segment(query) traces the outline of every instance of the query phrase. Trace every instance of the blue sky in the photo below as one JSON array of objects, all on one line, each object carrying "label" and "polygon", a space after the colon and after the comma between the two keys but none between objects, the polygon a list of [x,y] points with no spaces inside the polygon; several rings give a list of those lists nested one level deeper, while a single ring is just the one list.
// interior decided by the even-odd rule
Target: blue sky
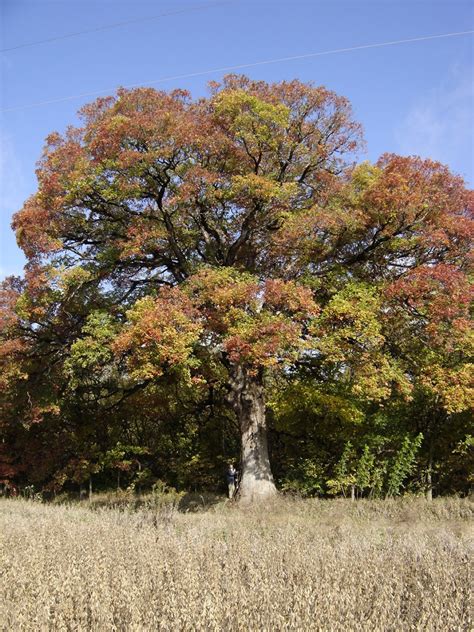
[{"label": "blue sky", "polygon": [[[95,97],[84,97],[26,108],[22,106],[84,93],[111,92],[119,85],[144,84],[166,77],[284,57],[362,45],[474,29],[474,4],[464,0],[235,0],[218,4],[218,0],[141,1],[135,0],[1,0],[1,50],[124,21],[138,20],[122,26],[1,52],[0,151],[0,277],[21,272],[24,259],[10,227],[11,216],[36,189],[35,166],[47,134],[77,122],[76,109]],[[474,99],[472,34],[256,66],[242,71],[252,77],[272,81],[295,78],[321,84],[351,99],[356,117],[364,126],[367,149],[360,159],[376,160],[384,151],[433,157],[449,165],[453,171],[464,176],[470,185],[474,185],[473,128]],[[155,84],[158,89],[187,88],[196,96],[206,94],[207,82],[223,75],[218,72]]]}]

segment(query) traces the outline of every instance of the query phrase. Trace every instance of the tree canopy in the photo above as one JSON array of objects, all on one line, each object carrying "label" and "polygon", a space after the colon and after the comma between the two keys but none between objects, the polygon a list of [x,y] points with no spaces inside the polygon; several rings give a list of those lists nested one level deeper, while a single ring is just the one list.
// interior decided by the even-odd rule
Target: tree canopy
[{"label": "tree canopy", "polygon": [[[28,260],[23,278],[11,277],[2,284],[0,307],[0,354],[2,369],[0,479],[32,482],[53,489],[94,476],[105,481],[111,468],[163,478],[179,485],[212,484],[226,460],[241,456],[241,499],[256,500],[276,493],[266,436],[280,483],[315,493],[347,492],[348,487],[397,494],[408,477],[430,487],[437,461],[452,471],[453,453],[469,458],[469,423],[473,398],[473,339],[469,310],[472,299],[473,196],[462,179],[434,160],[386,154],[375,164],[355,162],[363,141],[347,100],[326,89],[295,81],[272,84],[232,75],[211,85],[209,97],[195,100],[185,91],[160,92],[149,88],[119,90],[115,96],[99,99],[80,110],[82,125],[49,135],[37,170],[38,190],[15,216],[12,224]],[[466,489],[455,475],[454,489]]]}]

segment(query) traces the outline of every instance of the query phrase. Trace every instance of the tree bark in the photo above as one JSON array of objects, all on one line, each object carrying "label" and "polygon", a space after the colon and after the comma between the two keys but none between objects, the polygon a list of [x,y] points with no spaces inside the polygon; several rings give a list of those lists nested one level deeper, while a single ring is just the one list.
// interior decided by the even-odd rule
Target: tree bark
[{"label": "tree bark", "polygon": [[263,379],[263,369],[256,369],[252,371],[246,367],[233,364],[230,371],[230,382],[233,406],[238,422],[241,434],[241,478],[238,493],[238,500],[243,503],[261,501],[275,496],[277,492],[274,482],[270,464],[268,450]]}]

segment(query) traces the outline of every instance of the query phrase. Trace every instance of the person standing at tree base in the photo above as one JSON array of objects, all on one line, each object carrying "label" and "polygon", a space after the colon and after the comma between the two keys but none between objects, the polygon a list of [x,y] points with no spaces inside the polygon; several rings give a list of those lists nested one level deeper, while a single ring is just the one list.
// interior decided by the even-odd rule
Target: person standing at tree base
[{"label": "person standing at tree base", "polygon": [[237,476],[237,471],[232,463],[230,463],[227,472],[226,479],[227,477],[228,493],[228,497],[231,501],[234,498],[236,490]]}]

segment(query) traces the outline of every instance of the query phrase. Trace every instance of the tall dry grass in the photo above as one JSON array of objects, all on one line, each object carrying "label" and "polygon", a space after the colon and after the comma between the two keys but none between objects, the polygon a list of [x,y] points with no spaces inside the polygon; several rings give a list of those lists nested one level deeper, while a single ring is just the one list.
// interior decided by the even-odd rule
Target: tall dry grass
[{"label": "tall dry grass", "polygon": [[125,630],[219,630],[272,631],[276,630],[373,631],[434,630],[451,631],[472,629],[469,606],[472,501],[456,499],[439,500],[429,504],[416,499],[400,501],[363,501],[353,504],[343,501],[280,501],[268,508],[246,509],[220,504],[204,512],[182,514],[162,507],[134,511],[76,506],[55,506],[19,500],[0,500],[1,579],[0,584],[0,625],[2,630],[93,630],[100,631]]}]

